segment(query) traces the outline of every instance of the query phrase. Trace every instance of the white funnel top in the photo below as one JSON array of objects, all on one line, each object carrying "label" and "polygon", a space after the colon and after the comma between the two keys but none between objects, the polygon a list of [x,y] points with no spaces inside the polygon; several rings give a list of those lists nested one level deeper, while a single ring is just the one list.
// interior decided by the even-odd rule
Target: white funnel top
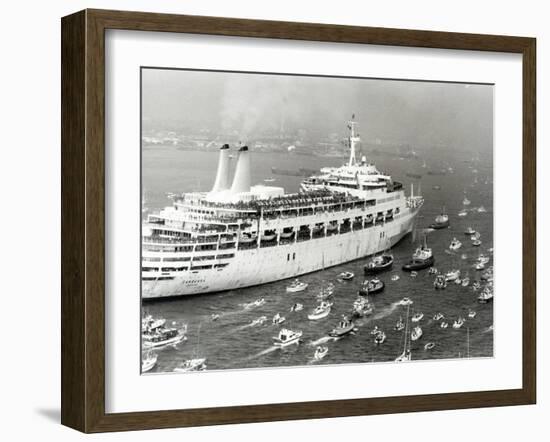
[{"label": "white funnel top", "polygon": [[234,194],[245,192],[249,192],[251,188],[251,178],[250,159],[248,150],[248,146],[244,146],[239,149],[239,156],[235,171],[233,182],[231,188],[231,193]]},{"label": "white funnel top", "polygon": [[211,191],[214,192],[218,192],[229,189],[229,144],[224,144],[220,149],[219,159],[216,177],[215,182]]}]

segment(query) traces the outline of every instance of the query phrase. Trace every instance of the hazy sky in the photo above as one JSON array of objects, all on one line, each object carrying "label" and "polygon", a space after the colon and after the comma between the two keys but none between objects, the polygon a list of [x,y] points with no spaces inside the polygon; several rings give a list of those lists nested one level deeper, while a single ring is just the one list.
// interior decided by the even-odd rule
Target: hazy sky
[{"label": "hazy sky", "polygon": [[152,69],[143,69],[142,74],[143,118],[150,120],[181,121],[184,126],[208,127],[214,130],[220,129],[237,130],[242,139],[253,138],[255,132],[265,129],[279,129],[282,123],[286,129],[304,128],[311,132],[323,135],[333,131],[344,133],[346,121],[355,113],[363,140],[381,139],[390,142],[407,143],[413,145],[443,143],[452,147],[466,146],[470,149],[492,148],[493,102],[493,87],[489,85],[472,85],[426,82],[316,77]]}]

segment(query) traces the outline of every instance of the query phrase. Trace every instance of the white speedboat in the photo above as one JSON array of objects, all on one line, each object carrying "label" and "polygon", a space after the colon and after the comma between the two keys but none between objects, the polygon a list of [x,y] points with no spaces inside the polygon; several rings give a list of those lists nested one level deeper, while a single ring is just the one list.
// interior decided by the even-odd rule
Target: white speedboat
[{"label": "white speedboat", "polygon": [[399,305],[406,306],[413,304],[413,302],[410,298],[406,297],[399,301]]},{"label": "white speedboat", "polygon": [[424,315],[422,312],[421,312],[414,314],[411,319],[412,322],[418,322],[423,319]]},{"label": "white speedboat", "polygon": [[400,331],[404,329],[405,327],[405,323],[403,321],[402,317],[401,316],[394,327],[394,328],[396,331]]},{"label": "white speedboat", "polygon": [[276,313],[272,319],[272,324],[274,325],[278,325],[283,323],[284,321],[285,323],[286,318],[278,313]]},{"label": "white speedboat", "polygon": [[414,341],[415,341],[421,338],[423,334],[423,332],[420,326],[415,326],[417,327],[414,327],[411,333],[411,340]]},{"label": "white speedboat", "polygon": [[472,235],[476,233],[476,232],[470,225],[464,232],[464,234],[468,235]]},{"label": "white speedboat", "polygon": [[433,284],[436,290],[437,289],[445,289],[447,286],[447,281],[445,275],[437,275],[435,279]]},{"label": "white speedboat", "polygon": [[452,251],[456,251],[461,248],[462,244],[458,239],[454,238],[453,239],[450,245],[449,244],[449,249]]},{"label": "white speedboat", "polygon": [[160,328],[156,328],[154,332],[142,334],[142,345],[144,349],[158,348],[170,345],[175,345],[187,339],[186,334],[186,327],[180,329],[172,328],[168,328],[162,327]]},{"label": "white speedboat", "polygon": [[470,278],[467,276],[462,279],[462,284],[460,284],[464,287],[467,287],[468,286],[470,282]]},{"label": "white speedboat", "polygon": [[440,324],[440,328],[445,329],[447,328],[449,324],[447,323],[449,322],[443,321]]},{"label": "white speedboat", "polygon": [[286,287],[286,291],[290,293],[294,293],[303,291],[307,289],[308,285],[307,283],[299,281],[298,279],[295,279],[290,285]]},{"label": "white speedboat", "polygon": [[338,279],[341,280],[348,281],[353,279],[354,277],[354,273],[347,271],[345,272],[343,272],[338,275]]},{"label": "white speedboat", "polygon": [[471,201],[465,196],[463,200],[463,205],[465,206],[469,206],[471,203]]},{"label": "white speedboat", "polygon": [[299,303],[295,303],[291,308],[290,311],[293,312],[297,312],[303,310],[303,304]]},{"label": "white speedboat", "polygon": [[463,209],[459,211],[458,214],[459,217],[463,217],[467,216],[468,213],[466,209]]},{"label": "white speedboat", "polygon": [[477,209],[478,213],[483,213],[487,212],[487,211],[484,206],[481,206]]},{"label": "white speedboat", "polygon": [[219,319],[220,315],[218,314],[213,313],[211,316],[211,321],[217,321]]},{"label": "white speedboat", "polygon": [[274,345],[278,347],[285,347],[290,345],[299,343],[299,341],[302,335],[302,331],[293,331],[289,329],[284,328],[280,330],[280,331],[277,337],[274,337]]},{"label": "white speedboat", "polygon": [[327,354],[329,349],[325,346],[318,346],[315,351],[314,355],[314,359],[316,360],[320,360],[324,358]]},{"label": "white speedboat", "polygon": [[439,312],[435,314],[434,313],[433,319],[434,321],[438,321],[444,319],[444,317],[445,317],[443,313]]},{"label": "white speedboat", "polygon": [[396,274],[391,277],[391,281],[395,281],[394,282],[399,280],[400,278],[400,276]]},{"label": "white speedboat", "polygon": [[429,343],[425,344],[424,349],[426,350],[430,350],[434,348],[435,347],[435,343],[433,342],[427,342]]},{"label": "white speedboat", "polygon": [[386,338],[386,334],[382,331],[381,331],[375,336],[374,341],[376,345],[379,345],[385,342]]},{"label": "white speedboat", "polygon": [[448,282],[454,281],[456,279],[460,276],[460,270],[456,269],[448,271],[445,275],[445,280]]},{"label": "white speedboat", "polygon": [[351,313],[352,318],[357,318],[366,316],[371,314],[374,310],[374,306],[369,302],[367,298],[359,296],[353,303],[352,315]]},{"label": "white speedboat", "polygon": [[174,369],[174,372],[185,372],[202,371],[206,369],[206,358],[194,358],[185,361]]},{"label": "white speedboat", "polygon": [[478,256],[478,257],[477,261],[483,264],[485,264],[489,263],[490,259],[491,258],[481,253]]},{"label": "white speedboat", "polygon": [[479,271],[485,269],[485,265],[486,264],[479,262],[475,264],[475,269]]},{"label": "white speedboat", "polygon": [[470,309],[468,313],[468,318],[472,319],[476,317],[476,311]]},{"label": "white speedboat", "polygon": [[313,312],[308,315],[308,319],[313,320],[317,320],[322,319],[329,315],[333,303],[328,302],[326,301],[322,301],[313,311]]},{"label": "white speedboat", "polygon": [[454,321],[453,326],[454,329],[458,329],[462,327],[465,322],[465,319],[461,317],[458,318],[458,319]]},{"label": "white speedboat", "polygon": [[157,355],[149,351],[146,355],[142,355],[141,368],[142,366],[142,373],[145,373],[151,370],[156,364],[158,357]]}]

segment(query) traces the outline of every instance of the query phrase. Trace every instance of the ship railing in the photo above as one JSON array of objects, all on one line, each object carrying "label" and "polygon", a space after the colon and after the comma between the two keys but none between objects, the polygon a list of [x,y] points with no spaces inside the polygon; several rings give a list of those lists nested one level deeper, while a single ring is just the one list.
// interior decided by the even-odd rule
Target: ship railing
[{"label": "ship railing", "polygon": [[170,246],[184,244],[194,244],[217,243],[219,239],[210,238],[206,237],[188,238],[167,238],[147,237],[143,237],[143,244],[147,244],[168,245]]}]

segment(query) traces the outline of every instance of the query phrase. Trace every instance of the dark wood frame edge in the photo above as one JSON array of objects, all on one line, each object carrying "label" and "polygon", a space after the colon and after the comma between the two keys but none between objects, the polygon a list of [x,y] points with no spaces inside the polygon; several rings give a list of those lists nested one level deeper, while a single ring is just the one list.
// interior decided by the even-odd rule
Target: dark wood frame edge
[{"label": "dark wood frame edge", "polygon": [[[62,264],[61,333],[62,363],[61,423],[84,432],[97,432],[319,418],[511,405],[532,404],[536,402],[536,42],[534,38],[316,24],[101,10],[85,10],[62,18],[62,175],[61,180]],[[322,41],[519,53],[523,58],[523,253],[523,385],[521,389],[312,402],[110,414],[105,414],[104,248],[105,240],[104,111],[104,37],[106,29],[118,29]]]}]

